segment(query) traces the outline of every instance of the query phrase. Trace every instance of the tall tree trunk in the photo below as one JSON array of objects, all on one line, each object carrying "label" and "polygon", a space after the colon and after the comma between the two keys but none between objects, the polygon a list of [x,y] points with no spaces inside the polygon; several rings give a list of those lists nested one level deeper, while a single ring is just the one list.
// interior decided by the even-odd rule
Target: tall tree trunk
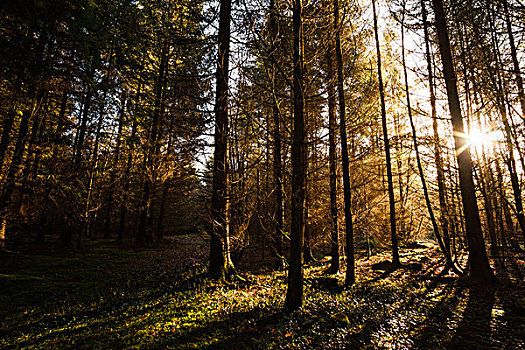
[{"label": "tall tree trunk", "polygon": [[470,274],[470,278],[474,281],[482,283],[492,281],[494,277],[487,258],[475,192],[474,183],[472,175],[472,161],[467,142],[464,135],[464,128],[457,86],[449,40],[443,4],[442,0],[433,0],[433,4],[437,29],[440,52],[445,80],[450,112],[452,120],[456,153],[459,171],[459,182],[461,193],[461,199],[465,216],[466,234],[468,243]]},{"label": "tall tree trunk", "polygon": [[337,182],[336,163],[337,159],[336,142],[337,123],[336,118],[336,102],[334,80],[333,44],[330,40],[327,52],[327,81],[328,103],[329,133],[329,173],[330,195],[330,231],[331,253],[331,262],[330,267],[327,272],[334,274],[340,271],[340,258],[339,235],[338,219],[337,198]]},{"label": "tall tree trunk", "polygon": [[218,55],[216,79],[215,122],[215,142],[213,172],[212,204],[211,211],[212,229],[210,247],[209,275],[213,279],[223,279],[234,271],[234,267],[230,257],[229,232],[228,205],[228,156],[227,158],[229,126],[228,101],[229,60],[231,0],[221,0],[220,4],[218,44]]},{"label": "tall tree trunk", "polygon": [[378,78],[381,106],[381,117],[386,158],[387,180],[389,200],[390,218],[390,224],[392,248],[392,262],[393,266],[399,266],[400,264],[398,246],[398,240],[396,232],[396,224],[395,201],[393,183],[392,167],[391,162],[390,147],[387,126],[387,122],[385,100],[384,86],[382,77],[381,58],[377,20],[376,5],[376,0],[372,1],[373,6],[374,28],[376,46],[377,62]]},{"label": "tall tree trunk", "polygon": [[[162,239],[164,234],[164,222],[166,211],[166,205],[169,193],[170,186],[172,182],[172,177],[170,174],[164,181],[162,185],[162,192],[160,205],[158,218],[156,230],[156,236],[158,240]],[[171,132],[168,139],[166,154],[167,157],[166,162],[171,164],[172,162],[170,159],[171,153],[172,155],[173,139]],[[171,119],[170,122],[169,130],[173,130],[173,119]]]},{"label": "tall tree trunk", "polygon": [[7,226],[8,206],[11,200],[11,196],[15,188],[15,181],[16,175],[22,163],[25,146],[27,141],[26,138],[28,131],[31,114],[28,110],[22,113],[20,124],[12,158],[11,163],[7,165],[8,167],[6,178],[0,193],[0,249],[4,247],[7,241],[6,230]]},{"label": "tall tree trunk", "polygon": [[92,209],[92,205],[93,201],[95,184],[97,176],[99,163],[98,158],[98,153],[100,142],[100,137],[103,120],[103,110],[101,109],[96,130],[95,141],[90,162],[91,166],[88,170],[89,177],[88,178],[88,183],[86,196],[84,206],[84,211],[80,230],[79,228],[77,243],[77,247],[81,248],[83,236],[85,233],[88,237],[92,237],[92,225],[95,214]]},{"label": "tall tree trunk", "polygon": [[518,91],[518,98],[521,106],[522,114],[522,119],[525,120],[525,94],[523,84],[523,79],[521,75],[520,65],[519,63],[517,51],[512,28],[512,23],[510,17],[508,2],[507,0],[503,0],[504,11],[507,30],[507,34],[509,38],[509,42],[511,51],[511,56],[513,64],[514,71],[513,72],[515,79]]},{"label": "tall tree trunk", "polygon": [[77,132],[75,144],[74,149],[73,160],[74,168],[77,169],[80,164],[82,157],[82,153],[84,142],[85,137],[87,130],[87,122],[89,118],[89,114],[91,106],[92,98],[91,94],[91,90],[89,87],[88,90],[85,94],[84,98],[84,102],[81,108],[81,119],[79,127]]},{"label": "tall tree trunk", "polygon": [[[128,193],[130,185],[130,181],[131,169],[133,161],[133,154],[135,146],[135,141],[137,129],[137,120],[136,116],[133,117],[132,130],[130,140],[130,145],[123,178],[124,185],[123,186],[123,196],[121,201],[120,210],[120,217],[118,229],[117,234],[117,238],[116,242],[119,244],[123,243],[124,234],[126,221],[125,222],[126,216],[127,208]],[[139,100],[140,90],[140,86],[137,90],[137,96],[135,106],[136,106]]]},{"label": "tall tree trunk", "polygon": [[31,113],[28,111],[24,111],[22,114],[17,137],[12,158],[10,164],[7,165],[8,169],[2,191],[0,205],[6,206],[10,199],[15,186],[15,178],[17,174],[22,163],[23,157],[24,152],[27,141],[27,136],[29,129],[29,124],[31,117]]},{"label": "tall tree trunk", "polygon": [[[315,168],[311,159],[310,152],[310,146],[308,142],[308,139],[305,135],[305,148],[306,152],[305,159],[306,164],[305,187],[305,201],[304,218],[305,226],[304,230],[303,251],[303,262],[308,263],[315,261],[312,251],[311,246],[311,234],[309,222],[310,220],[309,216],[309,212],[311,201],[310,193],[311,189],[308,188],[312,186],[312,181],[309,177],[314,174],[308,174],[308,170],[310,167]],[[309,130],[308,121],[308,106],[305,102],[305,133]],[[311,164],[310,166],[307,164]]]},{"label": "tall tree trunk", "polygon": [[272,101],[272,112],[274,127],[274,142],[273,165],[274,189],[274,200],[275,240],[275,267],[279,269],[284,268],[283,240],[284,222],[283,186],[282,167],[282,152],[280,122],[280,113],[276,89],[276,77],[277,67],[275,54],[277,49],[278,32],[277,13],[276,14],[275,0],[270,0],[269,11],[270,12],[269,23],[271,40],[269,57],[271,62],[271,75]]},{"label": "tall tree trunk", "polygon": [[292,201],[291,224],[290,255],[288,277],[288,285],[285,303],[285,309],[291,311],[297,310],[302,306],[303,300],[303,262],[302,252],[305,224],[304,212],[305,208],[306,165],[305,124],[304,116],[303,51],[303,9],[302,0],[293,0],[293,95],[294,103],[292,155]]},{"label": "tall tree trunk", "polygon": [[433,229],[440,248],[444,255],[446,260],[446,265],[443,271],[446,272],[450,266],[459,276],[463,273],[455,266],[449,249],[446,246],[440,232],[432,207],[420,156],[415,126],[412,113],[409,87],[407,69],[405,57],[405,51],[404,18],[405,9],[403,7],[403,18],[401,24],[402,61],[404,77],[405,89],[408,113],[412,134],[412,139],[416,156],[417,167],[419,172],[423,190],[425,201]]},{"label": "tall tree trunk", "polygon": [[506,235],[513,249],[518,251],[522,248],[520,248],[518,240],[516,236],[515,229],[509,205],[505,191],[503,176],[502,171],[498,163],[496,161],[496,170],[498,187],[499,197],[501,201],[502,210],[504,218],[504,235]]},{"label": "tall tree trunk", "polygon": [[345,286],[349,287],[355,283],[355,269],[354,246],[353,218],[351,210],[352,206],[351,188],[349,170],[349,157],[347,136],[346,123],[346,106],[344,90],[343,63],[341,41],[341,30],[342,26],[340,22],[339,5],[339,0],[334,0],[333,4],[334,8],[335,51],[336,56],[337,84],[339,108],[341,145],[342,155],[343,190],[344,202],[345,224],[346,246],[346,256],[347,262],[345,280]]},{"label": "tall tree trunk", "polygon": [[158,159],[160,126],[164,93],[164,81],[166,78],[166,66],[168,63],[169,46],[167,41],[164,41],[161,53],[161,59],[155,86],[155,96],[153,113],[151,123],[150,134],[148,138],[148,144],[146,148],[147,152],[144,156],[144,183],[139,214],[139,223],[136,238],[136,244],[152,243],[153,237],[151,227],[151,216],[152,196],[154,189],[155,171],[154,169],[155,163]]},{"label": "tall tree trunk", "polygon": [[121,147],[122,134],[124,121],[125,117],[125,113],[127,101],[127,97],[125,92],[123,92],[120,111],[119,116],[118,128],[117,132],[116,141],[115,152],[113,162],[113,166],[111,170],[109,186],[106,201],[106,208],[104,230],[104,238],[108,240],[111,236],[111,224],[113,213],[113,201],[115,184],[115,180],[117,176],[118,167],[120,159]]}]

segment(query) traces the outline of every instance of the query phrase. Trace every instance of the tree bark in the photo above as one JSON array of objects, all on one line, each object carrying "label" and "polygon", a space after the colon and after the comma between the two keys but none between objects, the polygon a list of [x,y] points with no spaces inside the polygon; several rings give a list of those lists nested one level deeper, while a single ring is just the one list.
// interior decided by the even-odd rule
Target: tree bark
[{"label": "tree bark", "polygon": [[349,170],[349,157],[346,124],[346,106],[344,90],[343,63],[341,41],[341,27],[339,9],[339,0],[334,0],[333,4],[334,8],[335,51],[336,56],[337,84],[339,108],[342,164],[345,223],[346,247],[346,256],[347,262],[345,280],[345,286],[349,287],[355,283],[355,265],[353,235],[353,219],[351,209],[352,205],[351,188]]},{"label": "tree bark", "polygon": [[466,233],[468,244],[470,273],[470,277],[472,281],[483,283],[492,281],[494,277],[493,273],[489,264],[485,248],[472,174],[472,161],[466,138],[465,138],[463,122],[452,56],[448,34],[445,15],[442,0],[433,0],[433,4],[437,29],[440,52],[445,80],[450,112],[452,120],[456,153],[459,171],[459,182],[461,193],[461,198],[465,217]]},{"label": "tree bark", "polygon": [[290,255],[288,275],[288,285],[285,302],[285,310],[292,311],[299,309],[302,305],[303,301],[303,261],[302,251],[305,225],[304,214],[305,207],[306,165],[306,157],[303,82],[303,15],[302,0],[293,0],[293,95],[294,103],[292,157],[292,201],[291,224]]},{"label": "tree bark", "polygon": [[127,212],[126,206],[128,197],[128,193],[130,185],[130,181],[131,169],[133,161],[133,154],[135,146],[135,141],[137,130],[137,120],[138,106],[140,102],[141,86],[140,83],[137,88],[135,97],[134,102],[134,110],[132,128],[129,144],[129,147],[125,171],[124,170],[123,183],[124,183],[122,192],[123,194],[121,201],[120,208],[120,217],[116,242],[121,245],[123,242],[125,228],[126,210]]},{"label": "tree bark", "polygon": [[375,39],[376,45],[377,61],[378,79],[381,104],[381,117],[386,159],[387,179],[389,201],[390,217],[390,224],[392,248],[392,262],[393,266],[399,266],[400,264],[398,248],[398,240],[396,232],[396,224],[395,201],[393,183],[389,138],[388,133],[385,100],[384,86],[382,77],[381,58],[376,9],[376,1],[372,1],[373,6],[374,26]]},{"label": "tree bark", "polygon": [[144,155],[145,159],[145,173],[144,184],[139,214],[139,224],[136,237],[136,244],[141,244],[153,242],[153,236],[151,224],[151,216],[152,196],[154,189],[155,169],[154,171],[155,161],[158,159],[160,126],[162,114],[162,109],[164,94],[164,82],[166,78],[166,71],[168,62],[169,44],[165,41],[162,48],[158,73],[155,86],[155,94],[153,114],[152,117],[150,134],[148,140],[148,144],[146,148],[147,154]]},{"label": "tree bark", "polygon": [[104,230],[104,238],[108,240],[111,236],[111,224],[113,213],[113,201],[115,184],[115,180],[117,176],[118,166],[120,159],[121,147],[121,143],[123,127],[124,122],[127,99],[126,93],[123,93],[120,110],[115,151],[113,162],[113,166],[111,170],[109,186],[106,201],[106,208]]},{"label": "tree bark", "polygon": [[434,151],[437,174],[438,194],[440,213],[440,222],[443,233],[443,240],[446,249],[450,252],[449,219],[449,212],[446,197],[446,192],[444,170],[440,138],[438,128],[438,123],[436,109],[436,103],[434,77],[432,66],[432,59],[430,49],[430,40],[428,30],[427,12],[424,0],[421,1],[423,20],[424,32],[425,50],[427,65],[429,87],[433,133],[434,145]]},{"label": "tree bark", "polygon": [[334,274],[340,271],[340,258],[339,235],[338,219],[337,200],[337,182],[336,163],[337,159],[336,140],[337,121],[336,120],[336,102],[334,80],[334,64],[332,55],[334,54],[332,42],[330,39],[327,55],[327,81],[328,103],[329,133],[329,173],[330,195],[330,220],[331,263],[328,272]]},{"label": "tree bark", "polygon": [[510,17],[508,2],[507,0],[503,0],[503,4],[504,8],[505,18],[507,29],[507,34],[509,38],[509,42],[511,51],[511,55],[514,69],[513,73],[515,77],[516,84],[518,91],[518,97],[520,104],[522,112],[522,119],[525,120],[525,94],[523,84],[523,79],[521,75],[520,65],[519,63],[514,36],[512,28],[512,23]]},{"label": "tree bark", "polygon": [[448,267],[451,267],[459,276],[463,273],[455,265],[449,250],[446,246],[442,237],[433,211],[421,161],[415,126],[412,113],[409,87],[407,69],[405,57],[404,22],[404,8],[403,10],[403,19],[401,25],[402,60],[403,71],[404,75],[405,91],[407,103],[407,108],[412,134],[412,139],[416,156],[416,160],[424,195],[425,201],[431,222],[438,244],[446,259],[446,265],[444,271],[448,271]]},{"label": "tree bark", "polygon": [[12,128],[15,117],[15,113],[13,112],[8,112],[4,120],[3,128],[2,133],[0,144],[0,175],[4,163],[5,155],[9,145],[11,133]]},{"label": "tree bark", "polygon": [[221,0],[220,4],[218,44],[218,55],[216,79],[215,122],[215,143],[213,169],[213,181],[211,215],[212,227],[210,249],[209,276],[213,279],[224,279],[235,270],[230,257],[229,234],[228,203],[228,159],[227,155],[229,127],[228,104],[229,53],[230,45],[230,28],[231,0]]},{"label": "tree bark", "polygon": [[274,125],[274,142],[273,165],[274,189],[274,197],[275,204],[274,212],[275,228],[275,267],[279,269],[284,268],[283,242],[284,220],[283,186],[282,167],[282,150],[280,124],[280,114],[276,90],[276,70],[277,72],[275,52],[276,54],[276,43],[278,39],[278,27],[276,13],[275,0],[270,0],[269,10],[270,14],[269,20],[270,40],[271,40],[269,57],[271,62],[271,75],[272,101],[272,114]]}]

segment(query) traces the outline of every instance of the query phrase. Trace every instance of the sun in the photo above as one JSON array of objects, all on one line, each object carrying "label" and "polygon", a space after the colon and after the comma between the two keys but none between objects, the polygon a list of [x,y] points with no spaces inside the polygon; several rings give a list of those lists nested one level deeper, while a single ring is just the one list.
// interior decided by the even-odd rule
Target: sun
[{"label": "sun", "polygon": [[490,136],[489,133],[483,132],[477,129],[471,129],[468,135],[468,141],[470,146],[474,146],[476,150],[480,151],[484,148],[486,148],[492,144],[492,141]]},{"label": "sun", "polygon": [[499,130],[482,130],[475,128],[471,128],[468,133],[463,133],[455,132],[454,135],[464,138],[466,142],[458,152],[458,155],[466,149],[470,149],[476,153],[489,152],[493,149],[494,144],[502,140],[503,138],[503,133]]},{"label": "sun", "polygon": [[495,129],[490,128],[485,130],[481,130],[476,128],[472,128],[466,136],[468,144],[467,148],[468,147],[472,147],[474,151],[481,153],[482,152],[489,152],[494,149],[495,144],[504,140],[504,134],[501,130]]}]

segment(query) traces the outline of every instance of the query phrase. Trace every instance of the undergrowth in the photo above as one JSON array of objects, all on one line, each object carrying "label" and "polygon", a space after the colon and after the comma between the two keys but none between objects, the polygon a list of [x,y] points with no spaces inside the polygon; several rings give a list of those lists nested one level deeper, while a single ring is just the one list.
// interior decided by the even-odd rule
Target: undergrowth
[{"label": "undergrowth", "polygon": [[[440,258],[434,246],[403,252],[403,263],[422,261],[423,269],[419,274],[407,269],[399,269],[389,273],[372,271],[371,264],[388,258],[386,253],[369,259],[358,259],[357,283],[349,289],[343,289],[343,275],[325,276],[328,260],[321,261],[305,268],[305,297],[303,309],[292,313],[282,313],[286,288],[286,271],[242,272],[244,280],[229,285],[219,284],[206,279],[205,259],[180,261],[174,244],[170,249],[142,251],[121,250],[104,241],[90,243],[85,251],[66,253],[57,256],[42,254],[20,254],[1,257],[0,302],[0,348],[75,349],[82,348],[117,349],[121,348],[176,349],[209,348],[223,349],[388,348],[523,348],[525,331],[523,312],[525,301],[522,284],[511,281],[481,290],[463,287],[444,278],[430,278]],[[332,284],[324,284],[323,279],[331,280]]]}]

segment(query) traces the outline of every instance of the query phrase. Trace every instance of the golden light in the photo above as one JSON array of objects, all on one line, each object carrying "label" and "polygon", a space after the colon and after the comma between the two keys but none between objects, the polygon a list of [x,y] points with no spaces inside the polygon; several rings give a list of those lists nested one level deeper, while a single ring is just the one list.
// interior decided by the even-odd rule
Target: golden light
[{"label": "golden light", "polygon": [[492,144],[492,139],[491,141],[490,133],[482,132],[480,130],[474,129],[473,128],[468,135],[468,141],[470,146],[474,146],[476,150],[476,151],[480,151],[488,147]]},{"label": "golden light", "polygon": [[458,153],[460,153],[467,148],[471,148],[476,152],[486,152],[491,149],[494,143],[502,140],[502,132],[498,130],[491,130],[483,131],[472,127],[468,134],[460,133],[455,133],[455,135],[465,138],[467,142]]}]

